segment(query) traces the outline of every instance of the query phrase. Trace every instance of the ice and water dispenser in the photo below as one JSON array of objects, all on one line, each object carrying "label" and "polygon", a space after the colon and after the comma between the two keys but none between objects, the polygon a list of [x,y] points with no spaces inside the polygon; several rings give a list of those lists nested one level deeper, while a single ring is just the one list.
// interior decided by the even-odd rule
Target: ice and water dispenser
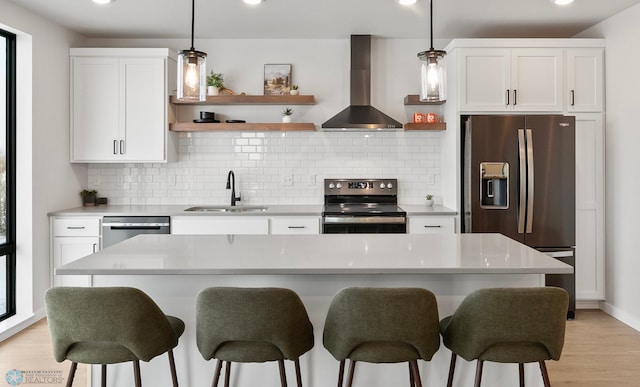
[{"label": "ice and water dispenser", "polygon": [[508,198],[509,176],[509,164],[504,162],[484,162],[480,164],[480,202],[481,208],[492,209],[507,209],[509,206]]}]

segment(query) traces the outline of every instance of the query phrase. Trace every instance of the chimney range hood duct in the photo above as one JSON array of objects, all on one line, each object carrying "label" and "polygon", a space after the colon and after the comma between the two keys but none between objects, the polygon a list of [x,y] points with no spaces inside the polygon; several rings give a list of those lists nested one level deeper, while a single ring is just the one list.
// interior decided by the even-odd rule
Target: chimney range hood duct
[{"label": "chimney range hood duct", "polygon": [[403,130],[402,124],[370,105],[371,79],[371,35],[351,35],[351,61],[350,84],[350,105],[330,119],[322,124],[322,129],[326,131],[372,130]]}]

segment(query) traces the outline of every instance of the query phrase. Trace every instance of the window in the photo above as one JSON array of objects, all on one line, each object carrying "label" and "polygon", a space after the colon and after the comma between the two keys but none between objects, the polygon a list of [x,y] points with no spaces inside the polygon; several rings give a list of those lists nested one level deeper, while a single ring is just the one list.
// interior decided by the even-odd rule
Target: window
[{"label": "window", "polygon": [[15,83],[16,75],[16,48],[16,36],[0,28],[0,321],[15,314],[16,308],[15,293],[16,289],[15,234],[15,167],[16,87]]}]

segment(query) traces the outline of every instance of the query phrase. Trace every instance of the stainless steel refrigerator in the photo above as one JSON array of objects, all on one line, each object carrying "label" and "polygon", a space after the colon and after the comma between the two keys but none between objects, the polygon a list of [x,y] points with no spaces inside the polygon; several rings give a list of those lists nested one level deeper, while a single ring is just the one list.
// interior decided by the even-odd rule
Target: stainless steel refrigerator
[{"label": "stainless steel refrigerator", "polygon": [[[548,254],[575,267],[575,117],[558,115],[474,115],[462,117],[464,130],[462,138],[463,150],[462,231],[467,232],[498,232]],[[575,316],[575,275],[546,275],[546,285],[561,286],[570,293],[569,319]]]}]

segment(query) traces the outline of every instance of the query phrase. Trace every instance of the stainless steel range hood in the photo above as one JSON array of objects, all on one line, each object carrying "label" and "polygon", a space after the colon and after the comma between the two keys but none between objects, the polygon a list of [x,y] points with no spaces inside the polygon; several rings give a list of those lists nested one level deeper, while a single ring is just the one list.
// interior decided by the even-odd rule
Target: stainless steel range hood
[{"label": "stainless steel range hood", "polygon": [[373,130],[402,130],[404,125],[370,105],[371,95],[371,35],[351,35],[351,62],[350,85],[350,106],[322,124],[322,129],[326,131]]}]

